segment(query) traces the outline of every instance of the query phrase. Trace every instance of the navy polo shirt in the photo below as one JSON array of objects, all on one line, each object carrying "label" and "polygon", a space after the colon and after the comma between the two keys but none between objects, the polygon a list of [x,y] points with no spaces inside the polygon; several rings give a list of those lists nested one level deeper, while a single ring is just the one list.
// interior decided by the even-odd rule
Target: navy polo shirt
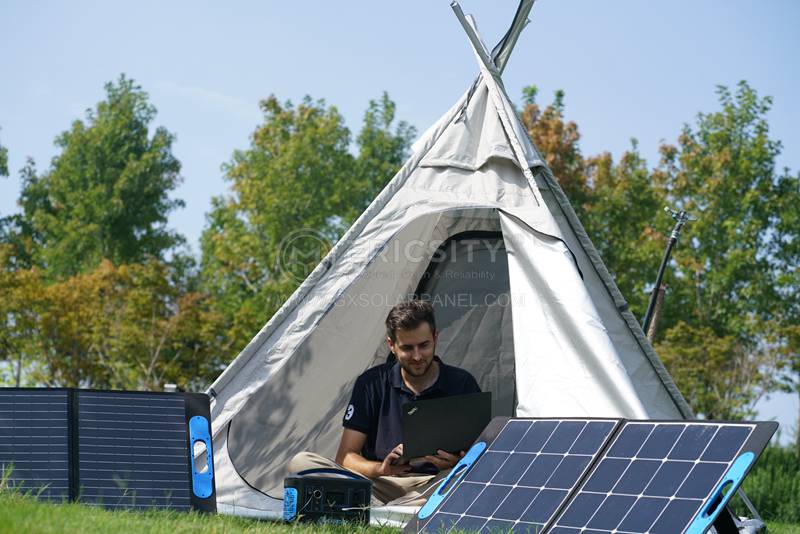
[{"label": "navy polo shirt", "polygon": [[361,453],[366,460],[382,461],[398,444],[403,443],[401,407],[409,401],[435,398],[461,394],[477,393],[481,391],[474,377],[467,370],[444,364],[436,355],[433,359],[439,363],[439,375],[435,383],[417,396],[403,382],[399,363],[393,362],[379,365],[369,369],[359,376],[355,383],[350,401],[346,409],[343,420],[343,426],[368,435]]}]

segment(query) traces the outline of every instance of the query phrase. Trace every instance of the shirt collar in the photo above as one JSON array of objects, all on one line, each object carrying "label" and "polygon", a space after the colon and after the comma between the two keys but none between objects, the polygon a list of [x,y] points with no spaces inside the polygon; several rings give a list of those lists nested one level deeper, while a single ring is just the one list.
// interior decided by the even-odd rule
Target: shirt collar
[{"label": "shirt collar", "polygon": [[[391,385],[395,388],[400,389],[414,395],[414,393],[407,387],[403,381],[399,361],[395,361],[391,370]],[[434,384],[421,393],[426,393],[440,388],[440,385],[443,380],[443,375],[445,372],[445,365],[438,356],[434,355],[434,361],[438,362],[439,366],[439,374]]]}]

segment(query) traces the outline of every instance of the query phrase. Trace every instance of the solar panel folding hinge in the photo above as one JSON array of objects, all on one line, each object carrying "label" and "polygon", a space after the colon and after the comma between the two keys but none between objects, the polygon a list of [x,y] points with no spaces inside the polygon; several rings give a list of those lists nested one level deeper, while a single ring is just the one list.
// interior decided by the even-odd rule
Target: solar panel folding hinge
[{"label": "solar panel folding hinge", "polygon": [[777,422],[666,421],[589,418],[519,418],[497,417],[492,421],[465,456],[436,488],[430,499],[407,526],[405,532],[518,532],[558,534],[703,534],[713,525],[719,534],[736,528],[725,507],[775,431]]},{"label": "solar panel folding hinge", "polygon": [[0,463],[7,485],[46,500],[59,502],[74,501],[107,508],[168,509],[216,511],[209,400],[205,394],[180,393],[104,391],[63,388],[0,388]]}]

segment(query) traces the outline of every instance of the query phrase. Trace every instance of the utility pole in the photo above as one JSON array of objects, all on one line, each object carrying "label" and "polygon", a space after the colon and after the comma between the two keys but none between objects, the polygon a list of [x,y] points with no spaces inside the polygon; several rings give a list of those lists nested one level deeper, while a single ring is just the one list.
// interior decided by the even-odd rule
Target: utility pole
[{"label": "utility pole", "polygon": [[691,218],[684,210],[677,211],[666,206],[664,210],[670,213],[673,219],[676,221],[671,234],[659,269],[654,287],[651,294],[648,306],[643,322],[643,329],[647,335],[648,339],[652,342],[655,336],[657,319],[661,310],[664,294],[666,288],[662,284],[663,278],[673,247],[677,242],[684,224],[695,219]]}]

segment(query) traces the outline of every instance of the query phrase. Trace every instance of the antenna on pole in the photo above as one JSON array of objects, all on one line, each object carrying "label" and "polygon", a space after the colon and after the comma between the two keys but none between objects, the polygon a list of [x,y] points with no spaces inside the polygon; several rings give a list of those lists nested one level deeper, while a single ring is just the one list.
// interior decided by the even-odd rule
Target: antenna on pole
[{"label": "antenna on pole", "polygon": [[666,206],[664,210],[671,214],[672,218],[676,221],[672,231],[659,269],[654,287],[651,294],[648,306],[643,322],[643,329],[651,343],[655,337],[655,327],[657,320],[653,320],[656,313],[660,311],[665,289],[662,285],[663,278],[673,247],[677,242],[684,224],[688,222],[696,220],[683,210],[679,211]]}]

